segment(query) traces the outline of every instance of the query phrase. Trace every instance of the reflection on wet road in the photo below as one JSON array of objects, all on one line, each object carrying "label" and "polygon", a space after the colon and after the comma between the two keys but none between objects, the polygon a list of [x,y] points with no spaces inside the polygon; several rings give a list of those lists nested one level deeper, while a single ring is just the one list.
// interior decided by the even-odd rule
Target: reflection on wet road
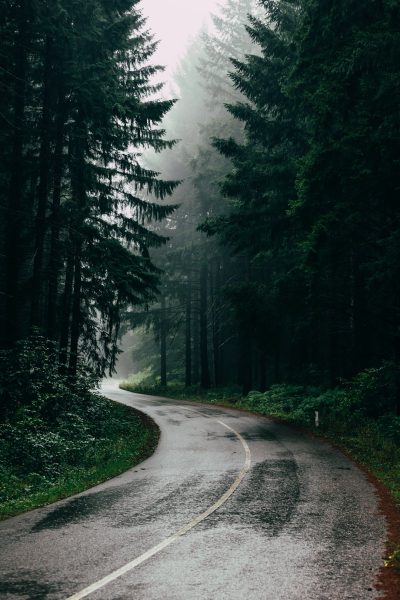
[{"label": "reflection on wet road", "polygon": [[325,444],[262,418],[226,409],[129,394],[110,384],[104,388],[107,396],[144,411],[157,421],[162,432],[159,448],[151,458],[125,474],[75,497],[1,523],[0,599],[64,599],[112,573],[166,539],[217,502],[235,481],[244,464],[243,448],[236,435],[219,424],[219,419],[241,435],[252,451],[252,466],[232,496],[216,511],[169,547],[89,596],[94,599],[181,600],[209,599],[290,600],[331,600],[380,598],[372,586],[384,552],[385,521],[378,512],[376,494],[361,472],[344,457]]}]

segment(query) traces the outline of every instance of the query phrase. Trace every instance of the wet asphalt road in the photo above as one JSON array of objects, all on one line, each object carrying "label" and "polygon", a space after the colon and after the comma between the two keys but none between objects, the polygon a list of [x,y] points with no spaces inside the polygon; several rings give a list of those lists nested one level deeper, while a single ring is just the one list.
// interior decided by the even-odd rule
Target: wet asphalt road
[{"label": "wet asphalt road", "polygon": [[173,534],[215,503],[235,481],[245,462],[244,448],[239,438],[219,422],[223,422],[243,436],[251,451],[251,468],[237,489],[221,508],[159,553],[88,597],[99,600],[232,600],[362,600],[380,597],[372,588],[384,554],[385,519],[378,511],[375,492],[362,473],[342,455],[325,444],[262,418],[230,410],[132,394],[118,390],[114,383],[103,388],[106,396],[145,411],[159,424],[162,434],[159,447],[151,458],[123,475],[75,497],[0,523],[0,599],[66,599],[138,557]]}]

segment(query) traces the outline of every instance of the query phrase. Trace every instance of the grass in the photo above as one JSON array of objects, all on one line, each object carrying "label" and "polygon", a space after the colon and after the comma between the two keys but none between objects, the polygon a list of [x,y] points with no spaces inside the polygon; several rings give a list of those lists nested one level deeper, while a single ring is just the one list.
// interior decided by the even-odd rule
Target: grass
[{"label": "grass", "polygon": [[50,478],[38,473],[22,473],[0,464],[0,520],[40,507],[85,490],[118,475],[134,466],[152,454],[158,443],[159,431],[155,423],[140,413],[132,409],[104,399],[109,407],[101,436],[94,438],[86,452],[79,457],[79,465],[62,465],[57,476]]}]

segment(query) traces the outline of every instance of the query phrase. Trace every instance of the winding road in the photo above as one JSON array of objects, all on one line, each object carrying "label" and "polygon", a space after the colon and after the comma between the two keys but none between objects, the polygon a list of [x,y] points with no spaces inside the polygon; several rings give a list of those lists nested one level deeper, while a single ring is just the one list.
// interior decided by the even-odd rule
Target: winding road
[{"label": "winding road", "polygon": [[134,407],[151,416],[159,425],[162,433],[159,447],[152,457],[119,477],[74,497],[0,523],[0,598],[10,600],[76,600],[86,597],[99,600],[359,600],[380,598],[373,585],[385,551],[386,526],[373,488],[354,464],[328,445],[264,418],[233,410],[123,392],[112,382],[104,385],[103,393],[110,398]]}]

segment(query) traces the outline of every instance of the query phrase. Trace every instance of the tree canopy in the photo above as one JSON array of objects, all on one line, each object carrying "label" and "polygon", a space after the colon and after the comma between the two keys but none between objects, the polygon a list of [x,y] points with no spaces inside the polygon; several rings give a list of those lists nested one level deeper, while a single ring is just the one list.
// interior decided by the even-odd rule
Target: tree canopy
[{"label": "tree canopy", "polygon": [[[397,170],[399,157],[399,2],[371,0],[365,3],[309,0],[269,0],[258,3],[258,12],[251,3],[227,2],[215,18],[215,29],[198,40],[187,60],[190,66],[197,55],[198,72],[182,69],[181,79],[195,78],[205,106],[209,106],[207,116],[187,138],[191,150],[182,157],[192,188],[186,186],[182,204],[192,223],[198,223],[197,246],[207,249],[198,255],[199,264],[207,267],[207,361],[211,365],[219,347],[226,366],[222,381],[235,381],[234,369],[245,390],[283,381],[311,381],[330,387],[368,367],[378,367],[384,360],[398,363],[400,323],[399,286],[399,220]],[[192,317],[192,331],[201,322],[201,311]],[[210,371],[214,382],[221,381],[214,366]],[[214,323],[213,312],[216,306],[222,307]],[[173,240],[182,233],[182,225],[178,225]]]},{"label": "tree canopy", "polygon": [[67,1],[17,0],[2,3],[0,84],[2,88],[0,112],[2,116],[0,177],[3,182],[1,204],[3,213],[1,282],[4,287],[1,309],[2,346],[9,347],[35,329],[59,344],[61,364],[73,375],[76,371],[78,358],[90,363],[100,375],[115,365],[121,309],[128,304],[147,305],[157,294],[158,270],[151,262],[149,248],[163,245],[166,240],[147,226],[170,216],[175,207],[162,202],[174,191],[178,181],[165,181],[141,162],[142,150],[151,148],[158,152],[172,147],[175,142],[166,140],[162,120],[175,101],[156,99],[161,85],[152,85],[152,77],[162,68],[150,62],[156,47],[137,0],[121,0],[111,3],[101,0],[91,0],[85,3]]}]

